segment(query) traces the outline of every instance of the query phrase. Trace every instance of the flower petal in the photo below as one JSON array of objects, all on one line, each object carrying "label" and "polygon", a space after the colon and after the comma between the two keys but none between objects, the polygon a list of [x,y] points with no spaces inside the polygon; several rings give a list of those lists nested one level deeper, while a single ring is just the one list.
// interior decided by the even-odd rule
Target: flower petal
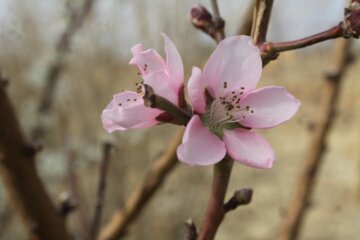
[{"label": "flower petal", "polygon": [[165,61],[163,59],[154,49],[149,49],[145,51],[144,52],[143,48],[141,44],[137,44],[131,48],[132,54],[133,52],[133,57],[128,64],[137,65],[142,75],[142,76],[146,76],[148,74],[153,72],[162,71],[166,69]]},{"label": "flower petal", "polygon": [[144,102],[142,96],[134,92],[129,91],[125,91],[114,95],[112,100],[103,111],[101,117],[103,126],[108,132],[112,132],[116,130],[123,130],[137,128],[144,128],[153,126],[159,123],[155,118],[163,112],[160,110],[144,106]]},{"label": "flower petal", "polygon": [[178,105],[179,89],[173,85],[168,74],[163,71],[159,71],[161,72],[154,72],[144,76],[144,83],[150,85],[153,89],[155,93],[156,94],[165,98],[173,103],[173,104]]},{"label": "flower petal", "polygon": [[[254,128],[268,128],[276,126],[290,119],[297,111],[300,107],[301,103],[283,87],[266,87],[255,90],[247,95],[239,102],[242,107],[250,106],[250,111],[246,112],[245,118],[242,118],[239,122],[243,125],[247,127]],[[253,113],[251,113],[252,109]]]},{"label": "flower petal", "polygon": [[188,123],[183,137],[182,144],[178,146],[177,151],[177,155],[180,161],[186,164],[191,165],[209,165],[214,164],[220,161],[225,157],[226,151],[224,142],[220,140],[217,136],[211,133],[202,123],[198,115],[194,115]]},{"label": "flower petal", "polygon": [[244,88],[243,92],[254,90],[259,80],[262,70],[262,63],[259,51],[257,47],[253,45],[251,37],[247,36],[232,36],[234,37],[229,37],[220,42],[207,63],[204,70],[204,76],[205,84],[211,95],[215,98],[220,96],[224,96],[228,93]]},{"label": "flower petal", "polygon": [[179,89],[182,84],[183,84],[184,80],[184,70],[182,60],[180,55],[175,45],[174,44],[166,34],[162,33],[163,39],[164,37],[165,46],[166,58],[168,71],[172,81],[175,87]]},{"label": "flower petal", "polygon": [[188,88],[187,86],[188,92],[188,96],[194,111],[200,114],[204,114],[206,109],[205,88],[202,76],[201,70],[197,67],[193,67],[192,72],[192,74],[188,82]]},{"label": "flower petal", "polygon": [[228,154],[235,160],[240,162],[251,167],[260,168],[271,168],[275,159],[273,150],[266,140],[259,135],[255,132],[238,128],[240,129],[229,130],[225,130],[223,139],[225,143]]}]

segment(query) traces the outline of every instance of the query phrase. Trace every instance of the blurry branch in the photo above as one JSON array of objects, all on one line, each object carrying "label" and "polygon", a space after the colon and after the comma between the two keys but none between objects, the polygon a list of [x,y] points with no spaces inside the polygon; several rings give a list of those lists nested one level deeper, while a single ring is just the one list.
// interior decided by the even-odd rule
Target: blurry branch
[{"label": "blurry branch", "polygon": [[331,39],[343,37],[344,38],[359,38],[360,34],[360,4],[358,0],[353,0],[349,6],[349,7],[345,9],[345,15],[344,20],[337,25],[327,30],[304,38],[292,41],[284,42],[259,42],[255,41],[260,49],[263,61],[263,65],[266,65],[268,62],[277,58],[280,52],[292,50],[302,48],[318,43]]},{"label": "blurry branch", "polygon": [[79,185],[78,177],[76,171],[76,166],[77,157],[75,151],[70,151],[68,161],[67,178],[68,180],[70,196],[78,203],[75,214],[76,214],[76,218],[75,218],[77,226],[78,231],[81,239],[90,239],[90,225],[88,221],[89,217],[88,215],[87,206],[83,194]]},{"label": "blurry branch", "polygon": [[257,45],[262,43],[266,41],[266,36],[270,19],[273,2],[275,0],[257,0],[254,10],[253,18],[252,22],[253,22],[252,26],[251,35],[253,38],[254,43]]},{"label": "blurry branch", "polygon": [[192,219],[190,219],[185,222],[186,231],[185,240],[196,240],[198,236],[196,226]]},{"label": "blurry branch", "polygon": [[253,193],[253,190],[251,189],[245,188],[247,189],[242,189],[235,191],[234,195],[232,196],[226,204],[224,204],[225,213],[226,213],[237,208],[238,206],[245,205],[249,204],[251,202]]},{"label": "blurry branch", "polygon": [[45,190],[44,186],[41,181],[36,170],[34,159],[35,151],[25,140],[13,107],[5,91],[4,87],[0,84],[0,107],[1,111],[0,118],[0,174],[8,197],[16,212],[20,215],[27,230],[31,236],[31,239],[39,239],[66,240],[68,237],[63,219],[58,213]]},{"label": "blurry branch", "polygon": [[321,89],[322,98],[316,119],[319,119],[312,139],[309,145],[310,147],[306,157],[305,162],[300,174],[292,199],[288,205],[285,218],[284,218],[280,228],[279,240],[296,240],[304,218],[307,205],[311,196],[315,183],[317,173],[323,159],[324,154],[326,150],[326,141],[334,121],[334,113],[336,109],[336,105],[341,88],[341,80],[344,73],[348,69],[350,41],[339,39],[334,47],[332,61],[331,65],[327,73],[324,77],[324,85]]},{"label": "blurry branch", "polygon": [[134,190],[124,204],[124,206],[114,213],[110,220],[103,228],[100,232],[99,240],[113,240],[118,239],[125,234],[128,227],[137,217],[155,193],[160,187],[169,173],[176,165],[177,161],[176,150],[181,141],[184,129],[180,129],[169,145],[165,149],[165,151],[162,155],[150,168],[146,176],[140,184]]},{"label": "blurry branch", "polygon": [[82,7],[77,11],[73,9],[70,9],[70,19],[66,28],[63,34],[61,35],[56,44],[56,52],[54,58],[47,69],[45,76],[45,85],[41,95],[37,111],[38,111],[39,116],[40,114],[38,124],[34,128],[32,134],[32,138],[37,140],[43,136],[45,130],[43,125],[42,116],[48,114],[51,110],[53,103],[55,90],[58,81],[64,68],[66,57],[70,49],[71,41],[73,37],[77,30],[79,30],[92,10],[95,0],[85,0]]},{"label": "blurry branch", "polygon": [[106,141],[103,145],[103,156],[101,162],[99,177],[99,182],[97,192],[95,211],[91,228],[92,233],[91,234],[91,239],[96,239],[98,233],[99,227],[101,220],[101,216],[103,207],[105,191],[106,187],[106,177],[108,172],[108,168],[110,159],[110,154],[112,146],[112,144]]}]

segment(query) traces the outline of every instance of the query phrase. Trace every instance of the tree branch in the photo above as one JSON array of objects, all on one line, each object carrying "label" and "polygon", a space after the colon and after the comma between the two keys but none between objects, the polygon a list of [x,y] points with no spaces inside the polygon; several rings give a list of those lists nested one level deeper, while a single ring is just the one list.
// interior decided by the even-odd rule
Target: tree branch
[{"label": "tree branch", "polygon": [[76,11],[72,9],[70,11],[70,19],[68,24],[65,30],[58,40],[56,44],[56,50],[55,57],[49,65],[45,74],[45,85],[40,98],[38,107],[37,112],[38,110],[39,120],[36,126],[32,130],[32,139],[37,140],[43,136],[45,132],[42,117],[50,112],[51,108],[52,108],[55,90],[59,79],[64,68],[65,63],[67,55],[70,49],[71,41],[75,33],[80,29],[92,10],[95,0],[85,0],[80,10]]},{"label": "tree branch", "polygon": [[272,60],[276,59],[280,52],[298,49],[302,48],[318,43],[331,39],[343,37],[344,38],[359,38],[360,34],[360,4],[358,0],[352,0],[348,8],[345,9],[345,13],[344,20],[337,25],[327,30],[304,38],[292,41],[273,43],[275,42],[254,41],[258,46],[260,50],[264,66]]},{"label": "tree branch", "polygon": [[320,114],[315,119],[319,119],[318,126],[315,130],[305,162],[300,174],[294,193],[286,211],[286,215],[282,222],[280,229],[279,240],[296,240],[303,221],[307,204],[311,196],[315,183],[318,170],[322,162],[326,146],[326,141],[334,121],[334,113],[341,88],[341,79],[348,66],[349,50],[349,46],[350,42],[345,40],[339,39],[336,43],[333,54],[331,68],[324,78],[325,83],[322,92],[323,98],[320,104],[322,111],[316,111]]},{"label": "tree branch", "polygon": [[270,19],[273,2],[273,0],[257,0],[254,11],[252,28],[251,35],[253,38],[254,43],[257,45],[262,43],[266,41],[266,36]]},{"label": "tree branch", "polygon": [[95,211],[91,228],[92,233],[91,234],[91,239],[96,239],[98,232],[100,224],[103,205],[105,192],[106,184],[106,178],[108,170],[109,163],[110,157],[110,153],[112,146],[109,142],[105,142],[103,146],[103,156],[101,161],[99,181],[97,192]]},{"label": "tree branch", "polygon": [[227,189],[230,177],[233,164],[233,160],[227,156],[221,161],[214,166],[214,170],[212,188],[210,199],[203,223],[199,235],[198,240],[213,240],[218,229],[224,217],[225,212],[224,203],[225,196]]},{"label": "tree branch", "polygon": [[0,115],[0,173],[8,197],[16,212],[20,214],[24,224],[32,239],[41,239],[64,240],[69,239],[65,228],[65,224],[63,219],[54,206],[45,190],[36,170],[34,161],[34,150],[26,143],[14,110],[6,93],[4,87],[0,85],[0,108],[2,113]]},{"label": "tree branch", "polygon": [[110,220],[101,231],[98,239],[103,240],[112,240],[119,239],[125,232],[128,227],[136,218],[162,184],[167,176],[176,165],[177,159],[176,150],[181,141],[184,129],[180,129],[163,154],[150,168],[146,176],[137,188],[136,188],[125,202],[124,206],[116,212],[115,212]]}]

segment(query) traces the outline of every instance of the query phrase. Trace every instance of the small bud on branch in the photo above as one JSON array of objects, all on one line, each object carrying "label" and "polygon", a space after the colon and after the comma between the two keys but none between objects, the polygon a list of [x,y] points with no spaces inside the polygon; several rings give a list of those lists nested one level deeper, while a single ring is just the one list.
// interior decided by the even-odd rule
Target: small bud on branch
[{"label": "small bud on branch", "polygon": [[197,5],[193,5],[190,11],[190,19],[194,27],[195,27],[201,30],[207,34],[216,41],[219,42],[224,38],[224,31],[225,23],[223,19],[215,12],[213,17],[211,14],[205,7],[199,4],[195,4]]},{"label": "small bud on branch", "polygon": [[196,240],[198,236],[197,229],[195,224],[192,219],[190,219],[185,222],[186,232],[186,234],[185,239],[188,240]]},{"label": "small bud on branch", "polygon": [[250,203],[252,199],[253,191],[252,189],[246,188],[245,189],[237,190],[234,194],[224,206],[225,212],[227,212],[235,209],[239,206],[242,205],[246,205]]}]

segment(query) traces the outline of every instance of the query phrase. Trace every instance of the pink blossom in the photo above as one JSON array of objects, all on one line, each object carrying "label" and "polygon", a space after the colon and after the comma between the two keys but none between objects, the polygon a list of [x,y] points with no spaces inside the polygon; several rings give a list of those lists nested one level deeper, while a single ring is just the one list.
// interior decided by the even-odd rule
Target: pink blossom
[{"label": "pink blossom", "polygon": [[[270,128],[289,120],[298,110],[300,102],[282,87],[266,87],[255,90],[262,71],[262,63],[258,48],[254,46],[250,37],[246,36],[237,36],[227,38],[220,43],[205,66],[204,73],[198,68],[194,67],[188,83],[188,95],[192,108],[193,115],[186,127],[182,143],[177,150],[179,160],[189,165],[207,165],[214,164],[220,161],[228,154],[235,160],[252,167],[261,168],[268,168],[272,167],[275,157],[272,149],[265,139],[256,133],[252,128]],[[132,50],[134,56],[129,63],[137,65],[145,84],[150,85],[156,94],[165,98],[177,106],[179,102],[179,92],[183,85],[183,65],[179,54],[175,46],[167,36],[163,34],[165,41],[166,61],[153,49],[144,51],[142,45],[135,45]],[[160,123],[158,117],[164,112],[158,109],[146,107],[142,97],[142,85],[138,83],[138,92],[125,91],[114,95],[113,99],[102,113],[102,120],[104,128],[109,132],[128,129],[149,127]]]},{"label": "pink blossom", "polygon": [[275,159],[273,150],[264,138],[251,129],[256,128],[269,128],[279,125],[294,116],[300,106],[300,102],[282,87],[265,87],[255,90],[262,71],[262,62],[258,48],[254,46],[250,37],[246,36],[235,36],[224,39],[214,51],[206,65],[202,75],[200,68],[194,67],[188,85],[188,94],[194,113],[186,128],[182,143],[177,150],[179,160],[190,165],[207,165],[216,163],[222,160],[227,153],[235,160],[249,166],[259,168],[271,168]]},{"label": "pink blossom", "polygon": [[[152,87],[157,94],[165,98],[177,106],[179,99],[179,92],[183,85],[184,74],[183,71],[183,64],[180,55],[173,42],[164,34],[162,34],[165,42],[166,61],[153,49],[144,50],[141,44],[134,45],[131,50],[133,54],[130,64],[135,65],[139,68],[140,74],[146,84]],[[103,111],[101,116],[103,125],[108,132],[112,132],[116,130],[123,130],[137,128],[145,128],[160,124],[159,117],[164,111],[157,109],[144,106],[143,93],[143,87],[142,83],[136,83],[137,88],[137,92],[129,91],[125,91],[114,95],[112,100]]]}]

